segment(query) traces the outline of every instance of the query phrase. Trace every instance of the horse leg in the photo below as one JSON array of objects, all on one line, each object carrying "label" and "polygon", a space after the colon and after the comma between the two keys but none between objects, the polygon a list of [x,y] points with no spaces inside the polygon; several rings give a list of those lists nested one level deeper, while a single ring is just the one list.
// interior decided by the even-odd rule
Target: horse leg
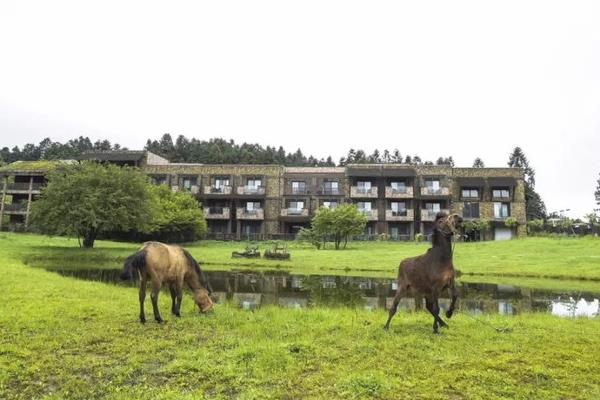
[{"label": "horse leg", "polygon": [[141,324],[146,322],[144,309],[144,305],[146,294],[146,280],[143,276],[140,280],[139,296],[140,308],[140,314],[139,316]]},{"label": "horse leg", "polygon": [[172,300],[172,312],[175,316],[180,317],[179,306],[177,297],[177,293],[176,289],[175,284],[171,284],[169,287]]},{"label": "horse leg", "polygon": [[438,300],[437,296],[426,297],[426,306],[427,310],[431,313],[434,318],[433,327],[433,333],[438,333],[438,326],[447,327],[449,326],[439,317],[439,307]]},{"label": "horse leg", "polygon": [[426,297],[426,309],[431,313],[434,318],[433,323],[433,332],[434,334],[438,334],[438,323],[437,318],[436,318],[434,313],[432,303],[433,305],[433,300],[428,297]]},{"label": "horse leg", "polygon": [[449,320],[451,318],[454,312],[455,306],[459,295],[459,291],[456,287],[455,282],[453,279],[452,282],[450,286],[449,291],[451,295],[451,303],[448,310],[446,312],[446,316]]},{"label": "horse leg", "polygon": [[384,327],[385,330],[388,330],[392,319],[396,312],[400,301],[404,294],[401,285],[399,285],[391,307],[390,306],[389,312],[388,319]]},{"label": "horse leg", "polygon": [[447,323],[444,322],[439,315],[440,308],[439,305],[438,298],[436,295],[433,299],[432,306],[434,317],[437,321],[439,326],[447,328],[449,327]]},{"label": "horse leg", "polygon": [[160,291],[161,285],[161,283],[156,280],[153,280],[152,285],[153,283],[152,288],[151,297],[154,314],[155,319],[158,323],[162,323],[164,321],[163,320],[160,315],[158,305],[158,296]]}]

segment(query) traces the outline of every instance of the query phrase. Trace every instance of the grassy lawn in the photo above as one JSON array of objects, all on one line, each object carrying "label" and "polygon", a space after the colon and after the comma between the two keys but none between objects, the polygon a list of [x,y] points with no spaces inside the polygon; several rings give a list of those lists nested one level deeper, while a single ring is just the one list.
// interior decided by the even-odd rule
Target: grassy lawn
[{"label": "grassy lawn", "polygon": [[[0,266],[2,270],[0,312],[0,398],[13,399],[49,398],[176,399],[185,398],[296,399],[300,398],[483,399],[511,398],[528,399],[600,399],[600,364],[598,358],[600,319],[561,319],[541,314],[526,314],[515,317],[491,316],[480,317],[484,324],[460,313],[450,321],[451,327],[438,336],[431,335],[431,320],[426,314],[400,312],[387,333],[381,329],[386,317],[385,312],[346,308],[336,309],[314,308],[297,310],[266,307],[254,312],[244,311],[227,304],[217,305],[214,314],[203,316],[194,311],[190,295],[184,297],[182,319],[168,316],[168,295],[161,295],[161,309],[168,322],[162,326],[152,322],[142,325],[137,322],[137,293],[136,289],[76,280],[24,265],[21,259],[30,253],[43,251],[53,258],[56,252],[68,255],[73,266],[85,254],[63,248],[77,242],[31,236],[3,235],[0,241]],[[106,242],[84,256],[103,254],[100,259],[113,255],[115,261],[136,246]],[[332,264],[337,254],[348,262],[350,253],[364,258],[367,247],[358,246],[347,253],[326,252]],[[194,247],[194,254],[222,252],[234,247],[205,244]],[[420,246],[376,244],[377,249],[394,249],[396,257]],[[569,246],[597,246],[597,242],[575,241],[565,243],[570,258],[579,252]],[[294,263],[302,264],[301,252],[293,249]],[[498,333],[490,326],[506,328],[506,333]],[[532,241],[540,247],[544,242]]]},{"label": "grassy lawn", "polygon": [[[455,266],[464,275],[510,277],[577,279],[600,281],[600,239],[594,238],[572,239],[529,238],[502,242],[458,243],[455,248]],[[350,244],[348,249],[341,251],[331,249],[317,250],[308,245],[294,242],[289,242],[289,250],[292,255],[291,261],[277,261],[261,259],[231,259],[231,252],[245,248],[245,242],[220,242],[209,241],[190,244],[187,247],[197,259],[201,261],[207,269],[245,268],[266,270],[277,269],[306,274],[342,274],[378,277],[395,277],[400,260],[423,253],[428,248],[427,244],[385,242],[355,242]],[[50,268],[121,268],[123,259],[140,246],[135,244],[98,241],[94,250],[79,249],[75,239],[49,238],[43,236],[5,234],[0,237],[0,246],[11,246],[28,265]],[[270,244],[260,243],[260,250],[264,251]]]}]

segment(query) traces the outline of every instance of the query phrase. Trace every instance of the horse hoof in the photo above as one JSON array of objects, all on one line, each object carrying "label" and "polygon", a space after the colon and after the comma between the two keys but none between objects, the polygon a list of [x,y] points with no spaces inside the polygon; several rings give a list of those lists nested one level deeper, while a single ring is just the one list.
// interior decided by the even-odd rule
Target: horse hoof
[{"label": "horse hoof", "polygon": [[146,321],[145,317],[140,317],[140,323],[145,324],[146,322]]},{"label": "horse hoof", "polygon": [[166,322],[162,319],[158,318],[157,317],[156,322],[160,324],[164,323]]},{"label": "horse hoof", "polygon": [[448,311],[447,310],[445,314],[448,319],[450,319],[452,317],[453,313],[454,312]]}]

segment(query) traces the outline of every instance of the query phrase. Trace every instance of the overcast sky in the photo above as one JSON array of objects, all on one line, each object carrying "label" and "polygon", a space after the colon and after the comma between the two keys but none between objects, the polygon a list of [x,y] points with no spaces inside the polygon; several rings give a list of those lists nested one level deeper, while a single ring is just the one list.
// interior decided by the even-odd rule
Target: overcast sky
[{"label": "overcast sky", "polygon": [[395,1],[172,1],[0,1],[0,147],[36,143],[46,137],[59,142],[81,135],[117,142],[132,149],[142,148],[147,138],[158,138],[166,132],[204,139],[218,137],[301,150],[307,154],[338,159],[352,147],[366,150],[398,148],[402,154],[417,154],[426,159],[452,155],[459,166],[471,166],[474,158],[480,156],[488,166],[505,166],[511,149],[521,145],[537,173],[537,187],[550,211],[571,208],[571,215],[580,216],[596,207],[593,194],[600,167],[600,1],[405,2]]}]

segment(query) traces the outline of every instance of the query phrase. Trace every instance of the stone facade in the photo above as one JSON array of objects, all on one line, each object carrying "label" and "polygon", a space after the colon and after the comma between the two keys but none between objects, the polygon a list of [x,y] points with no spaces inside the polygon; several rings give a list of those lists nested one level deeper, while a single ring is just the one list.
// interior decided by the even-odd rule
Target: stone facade
[{"label": "stone facade", "polygon": [[[381,235],[401,239],[412,239],[415,233],[430,234],[432,228],[431,215],[440,210],[448,210],[471,220],[490,220],[491,230],[483,236],[487,238],[507,234],[504,219],[514,216],[518,224],[512,235],[525,236],[525,203],[523,170],[515,168],[454,168],[446,166],[419,166],[395,164],[356,164],[343,167],[285,167],[277,165],[216,165],[173,163],[147,152],[140,167],[157,184],[166,184],[173,190],[185,190],[191,192],[203,206],[207,215],[228,217],[207,218],[210,238],[247,238],[292,237],[300,228],[309,226],[311,219],[320,207],[352,202],[371,216],[365,235]],[[36,184],[44,172],[36,171],[26,176],[7,169],[3,175],[2,197],[6,199],[18,185],[9,186],[12,182],[31,183],[26,192],[29,205],[38,188]],[[6,215],[11,207],[3,201],[0,216]],[[21,210],[22,218],[26,224],[28,212]],[[20,211],[8,212],[17,215]]]}]

